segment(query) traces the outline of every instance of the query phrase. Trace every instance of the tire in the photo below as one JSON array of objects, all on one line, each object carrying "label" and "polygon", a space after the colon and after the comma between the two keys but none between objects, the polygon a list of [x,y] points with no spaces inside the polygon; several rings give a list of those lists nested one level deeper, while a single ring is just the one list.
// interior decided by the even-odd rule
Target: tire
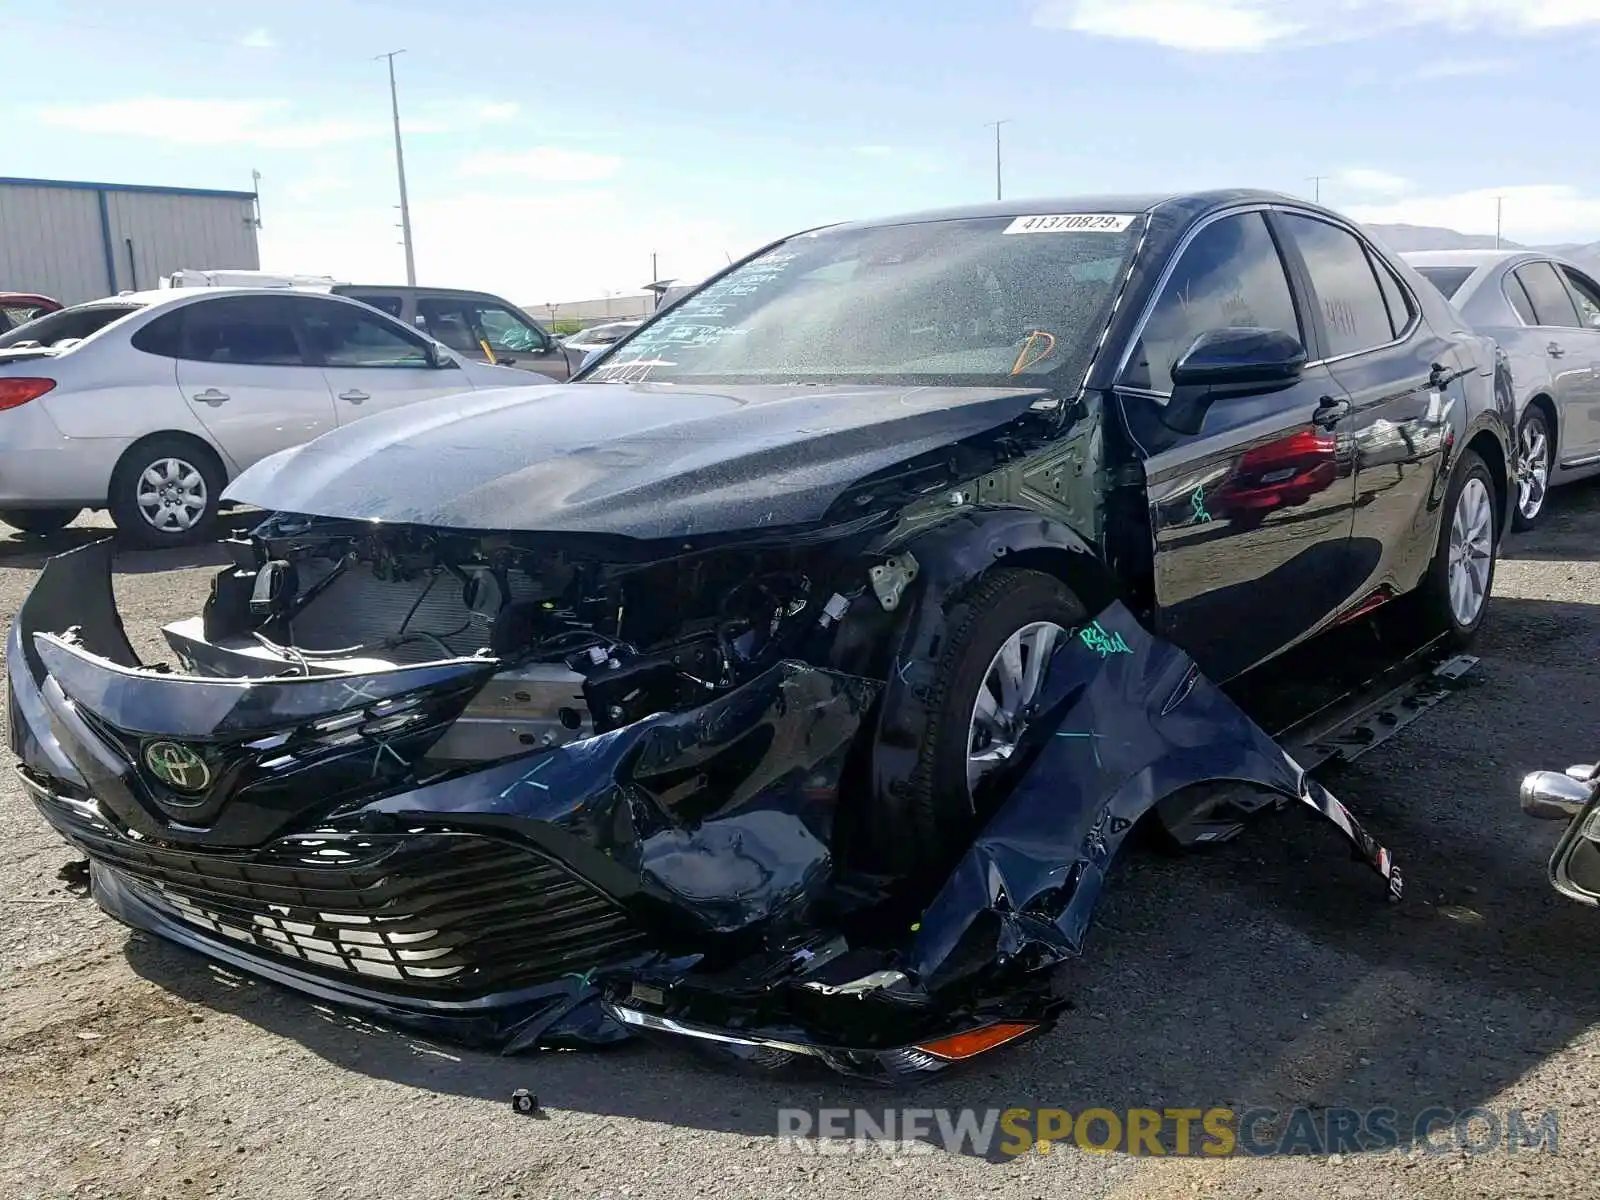
[{"label": "tire", "polygon": [[1512,528],[1520,532],[1532,529],[1542,520],[1546,510],[1550,474],[1552,470],[1555,441],[1548,417],[1540,406],[1529,405],[1517,429],[1515,481],[1518,491],[1513,511]]},{"label": "tire", "polygon": [[[969,760],[975,732],[989,735],[991,742],[979,748],[997,764],[1004,761],[992,730],[974,731],[975,707],[988,678],[1001,649],[1013,636],[1046,624],[1060,627],[1051,644],[1042,631],[1033,634],[1032,646],[1056,647],[1087,619],[1083,605],[1059,579],[1034,570],[1004,569],[984,577],[956,609],[956,624],[949,632],[935,668],[934,684],[926,704],[928,719],[916,769],[911,776],[905,815],[911,837],[898,839],[898,866],[914,877],[945,868],[959,856],[982,821],[990,815],[982,789],[969,786]],[[1030,652],[1023,647],[1024,684]],[[1021,728],[1013,729],[1012,744]]]},{"label": "tire", "polygon": [[81,512],[81,508],[0,510],[0,520],[26,534],[45,535],[57,532],[69,525]]},{"label": "tire", "polygon": [[[225,480],[214,456],[204,444],[182,435],[159,435],[136,444],[124,456],[113,473],[107,503],[119,534],[132,545],[155,549],[187,545],[207,538],[215,526],[220,495]],[[167,502],[165,508],[149,504],[152,496],[163,496]],[[156,484],[169,485],[172,490],[164,492]]]},{"label": "tire", "polygon": [[[1472,450],[1463,450],[1441,510],[1439,541],[1418,593],[1421,615],[1429,632],[1443,632],[1454,646],[1465,647],[1480,629],[1493,586],[1500,531],[1497,526],[1492,478],[1484,461]],[[1469,620],[1462,616],[1452,598],[1452,576],[1458,520],[1476,548],[1468,557],[1477,565],[1471,573],[1477,602]],[[1483,522],[1487,522],[1487,554],[1483,553]]]}]

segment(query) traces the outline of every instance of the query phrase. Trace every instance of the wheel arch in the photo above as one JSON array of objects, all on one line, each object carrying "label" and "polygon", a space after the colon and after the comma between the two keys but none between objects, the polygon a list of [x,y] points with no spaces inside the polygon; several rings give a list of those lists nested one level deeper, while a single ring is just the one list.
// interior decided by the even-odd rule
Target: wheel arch
[{"label": "wheel arch", "polygon": [[226,460],[209,441],[189,431],[168,429],[142,435],[126,448],[118,458],[112,473],[113,480],[137,454],[153,442],[164,440],[180,441],[194,447],[199,455],[205,457],[210,464],[214,465],[225,485],[233,476]]},{"label": "wheel arch", "polygon": [[1488,465],[1495,494],[1497,517],[1496,540],[1501,539],[1510,530],[1514,492],[1511,486],[1510,466],[1505,445],[1493,432],[1485,428],[1477,431],[1468,441],[1465,448],[1477,454]]},{"label": "wheel arch", "polygon": [[[981,508],[963,512],[937,527],[906,539],[881,552],[914,556],[918,570],[897,621],[890,627],[887,650],[877,672],[885,681],[871,749],[871,812],[880,815],[893,814],[908,796],[930,719],[927,705],[934,694],[936,667],[948,628],[957,621],[967,597],[997,570],[1015,569],[1036,570],[1062,580],[1092,617],[1120,598],[1123,588],[1089,540],[1061,521],[1027,509]],[[896,836],[895,827],[877,828],[868,814],[859,814],[869,848]],[[886,615],[870,591],[859,603],[866,610],[863,620],[881,620]]]}]

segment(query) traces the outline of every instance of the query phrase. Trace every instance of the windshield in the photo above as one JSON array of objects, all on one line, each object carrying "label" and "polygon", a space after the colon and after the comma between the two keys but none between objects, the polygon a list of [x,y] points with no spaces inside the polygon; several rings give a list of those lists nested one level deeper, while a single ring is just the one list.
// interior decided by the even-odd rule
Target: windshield
[{"label": "windshield", "polygon": [[35,342],[48,348],[64,341],[85,338],[123,317],[139,310],[143,306],[138,304],[96,304],[63,309],[36,319],[0,336],[0,349]]},{"label": "windshield", "polygon": [[1415,268],[1418,272],[1438,289],[1447,299],[1451,299],[1477,268],[1469,267],[1420,266]]},{"label": "windshield", "polygon": [[1138,219],[1126,216],[1073,216],[960,219],[858,229],[826,230],[795,237],[734,269],[636,332],[587,374],[596,382],[779,383],[1079,387],[1138,238]]}]

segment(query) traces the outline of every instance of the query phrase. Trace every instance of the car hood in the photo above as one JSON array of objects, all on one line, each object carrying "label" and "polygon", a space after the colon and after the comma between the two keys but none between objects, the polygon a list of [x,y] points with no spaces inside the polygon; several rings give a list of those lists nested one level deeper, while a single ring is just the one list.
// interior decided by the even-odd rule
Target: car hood
[{"label": "car hood", "polygon": [[413,405],[369,417],[260,462],[237,478],[226,498],[282,512],[464,529],[602,533],[648,539],[716,533],[817,521],[850,484],[885,468],[1008,423],[1046,395],[1040,389],[767,385],[700,390],[672,384],[582,384],[482,391]]}]

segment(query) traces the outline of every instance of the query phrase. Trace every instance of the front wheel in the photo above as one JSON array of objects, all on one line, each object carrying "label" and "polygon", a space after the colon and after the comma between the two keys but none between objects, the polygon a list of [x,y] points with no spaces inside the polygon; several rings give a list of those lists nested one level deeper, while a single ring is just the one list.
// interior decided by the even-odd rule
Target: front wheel
[{"label": "front wheel", "polygon": [[958,855],[988,815],[986,779],[1010,760],[1030,719],[1052,655],[1087,618],[1083,606],[1060,580],[1038,571],[1005,568],[983,579],[960,607],[937,663],[924,740],[911,784],[908,809],[911,836],[901,841],[901,851],[916,860],[902,863],[914,873],[946,865]]},{"label": "front wheel", "polygon": [[1446,498],[1438,545],[1418,593],[1429,628],[1444,632],[1456,646],[1465,646],[1475,635],[1481,625],[1493,584],[1497,538],[1493,481],[1486,464],[1474,451],[1463,450]]},{"label": "front wheel", "polygon": [[1532,529],[1544,515],[1554,447],[1554,442],[1546,415],[1539,407],[1529,406],[1518,426],[1515,474],[1517,489],[1517,500],[1513,518],[1513,528],[1519,532]]}]

